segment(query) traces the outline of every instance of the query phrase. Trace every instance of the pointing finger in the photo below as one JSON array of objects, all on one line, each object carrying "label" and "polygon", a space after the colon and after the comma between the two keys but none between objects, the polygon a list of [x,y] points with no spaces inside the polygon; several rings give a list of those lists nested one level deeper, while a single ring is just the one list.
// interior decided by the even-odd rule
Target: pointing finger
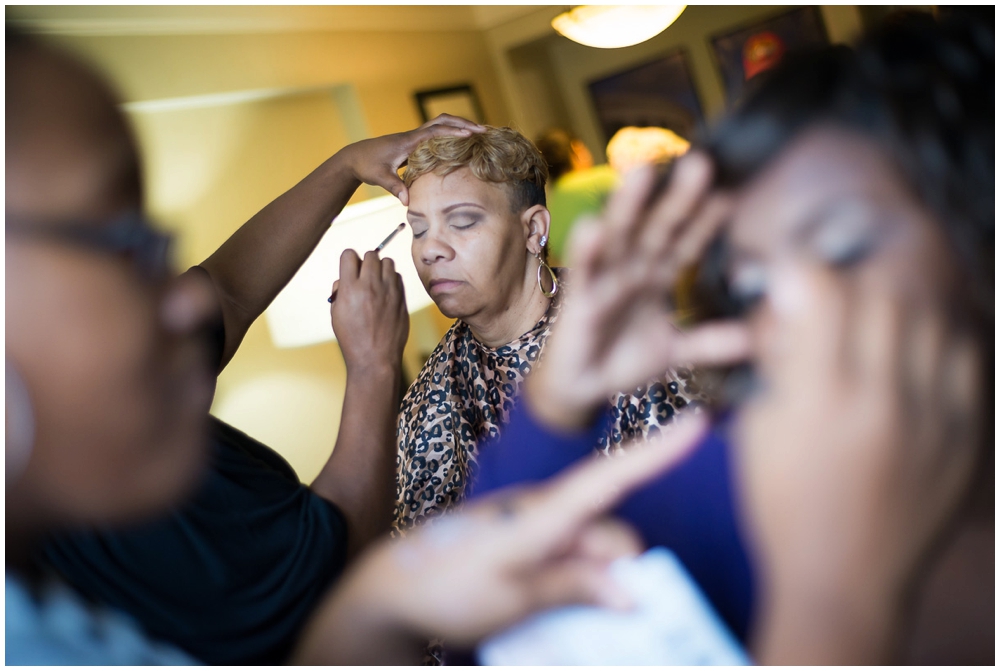
[{"label": "pointing finger", "polygon": [[700,415],[678,421],[673,429],[660,439],[641,445],[636,445],[625,455],[608,459],[594,459],[570,470],[544,489],[525,514],[518,532],[523,543],[533,544],[542,556],[560,544],[565,542],[586,522],[610,510],[633,491],[658,476],[680,460],[696,446],[707,429],[707,419]]}]

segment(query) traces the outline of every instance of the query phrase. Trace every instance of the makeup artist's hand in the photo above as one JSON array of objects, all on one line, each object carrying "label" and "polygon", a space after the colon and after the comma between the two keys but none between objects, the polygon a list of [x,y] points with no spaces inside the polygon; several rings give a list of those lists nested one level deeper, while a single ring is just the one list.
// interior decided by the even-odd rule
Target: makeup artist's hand
[{"label": "makeup artist's hand", "polygon": [[332,325],[343,355],[348,372],[370,366],[400,366],[403,349],[407,340],[409,324],[402,279],[395,269],[391,258],[380,259],[375,251],[367,252],[363,260],[350,248],[342,254],[340,261],[340,278],[332,285],[336,298],[330,309]]},{"label": "makeup artist's hand", "polygon": [[916,305],[886,283],[845,280],[826,268],[814,269],[789,263],[770,277],[767,301],[758,317],[783,340],[756,361],[762,388],[741,411],[736,432],[738,473],[764,593],[757,651],[760,661],[771,664],[886,664],[899,627],[901,607],[923,561],[967,491],[976,455],[981,368],[972,338],[957,331],[940,306]]},{"label": "makeup artist's hand", "polygon": [[629,600],[606,572],[607,565],[616,558],[637,554],[642,547],[632,531],[622,523],[606,517],[606,513],[631,492],[665,471],[697,443],[706,426],[703,418],[692,418],[659,440],[633,447],[626,455],[588,460],[543,484],[525,488],[501,490],[435,522],[412,530],[403,539],[384,541],[359,558],[322,605],[305,632],[294,662],[306,664],[392,664],[419,663],[429,638],[442,637],[455,646],[470,647],[484,637],[513,624],[536,611],[572,604],[591,604],[627,608]]},{"label": "makeup artist's hand", "polygon": [[527,381],[526,396],[536,418],[553,427],[567,429],[586,425],[595,410],[613,393],[634,388],[674,366],[732,362],[746,356],[749,342],[745,329],[735,322],[705,325],[686,331],[677,330],[668,298],[680,272],[697,259],[730,212],[726,196],[709,192],[713,169],[707,156],[695,152],[679,160],[668,188],[650,203],[656,180],[655,170],[647,165],[630,173],[598,219],[577,223],[570,244],[572,290],[565,300],[543,358]]},{"label": "makeup artist's hand", "polygon": [[423,141],[434,137],[449,136],[466,136],[472,133],[484,131],[484,127],[462,118],[446,114],[442,114],[416,129],[361,141],[347,146],[339,152],[348,162],[356,178],[361,182],[382,187],[400,199],[403,205],[408,205],[408,191],[396,171],[405,164],[410,153]]}]

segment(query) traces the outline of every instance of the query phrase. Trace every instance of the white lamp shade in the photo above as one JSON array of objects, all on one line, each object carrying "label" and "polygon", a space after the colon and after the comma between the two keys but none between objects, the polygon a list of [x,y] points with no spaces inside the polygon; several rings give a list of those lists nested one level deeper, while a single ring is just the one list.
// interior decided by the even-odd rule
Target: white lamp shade
[{"label": "white lamp shade", "polygon": [[[387,195],[345,207],[326,233],[315,250],[265,312],[268,327],[274,344],[280,348],[298,347],[336,340],[331,326],[329,297],[333,283],[339,276],[340,256],[345,249],[353,249],[361,256],[373,249],[400,223],[406,221],[406,209],[395,196]],[[431,304],[432,300],[421,284],[411,257],[412,230],[407,225],[382,249],[381,258],[392,258],[403,280],[408,311],[413,313]]]},{"label": "white lamp shade", "polygon": [[619,5],[603,6],[587,5],[575,7],[552,20],[552,27],[562,35],[578,43],[597,48],[617,48],[630,46],[646,41],[663,31],[676,20],[687,6],[672,4],[668,5]]}]

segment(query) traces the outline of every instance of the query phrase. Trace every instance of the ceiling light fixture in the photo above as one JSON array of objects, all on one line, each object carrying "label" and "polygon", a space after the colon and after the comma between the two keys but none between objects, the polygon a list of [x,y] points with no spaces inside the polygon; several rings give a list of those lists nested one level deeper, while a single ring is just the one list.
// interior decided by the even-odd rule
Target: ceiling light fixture
[{"label": "ceiling light fixture", "polygon": [[674,22],[685,9],[687,5],[618,5],[606,6],[587,5],[575,7],[551,20],[552,26],[560,34],[578,43],[597,48],[618,48],[634,45],[645,41],[662,32]]}]

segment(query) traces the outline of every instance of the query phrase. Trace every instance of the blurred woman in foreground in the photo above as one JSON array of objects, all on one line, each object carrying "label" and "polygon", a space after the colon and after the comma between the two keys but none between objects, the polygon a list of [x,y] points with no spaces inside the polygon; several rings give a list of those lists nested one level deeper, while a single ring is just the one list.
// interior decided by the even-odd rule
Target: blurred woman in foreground
[{"label": "blurred woman in foreground", "polygon": [[[478,490],[545,477],[592,448],[595,427],[601,426],[603,398],[682,358],[697,363],[702,352],[722,353],[707,324],[679,335],[666,327],[670,312],[663,299],[680,270],[698,257],[726,222],[721,305],[746,321],[756,382],[734,425],[698,449],[665,478],[638,494],[620,511],[640,528],[648,542],[681,543],[680,554],[719,608],[734,591],[750,595],[751,632],[757,658],[772,663],[985,662],[993,657],[993,544],[994,123],[992,27],[956,17],[939,25],[926,15],[895,23],[853,52],[840,46],[792,61],[766,76],[744,105],[714,130],[704,151],[681,160],[667,193],[656,195],[652,170],[634,174],[611,200],[601,225],[586,226],[575,239],[575,289],[550,340],[550,353],[526,384],[525,407],[516,408],[502,442],[481,453]],[[685,526],[675,490],[723,492],[728,500],[691,499],[721,523]],[[744,587],[730,583],[743,555],[753,560]],[[698,572],[720,550],[733,558]],[[634,351],[644,352],[631,368],[619,365]],[[738,628],[742,607],[733,607]]]}]

